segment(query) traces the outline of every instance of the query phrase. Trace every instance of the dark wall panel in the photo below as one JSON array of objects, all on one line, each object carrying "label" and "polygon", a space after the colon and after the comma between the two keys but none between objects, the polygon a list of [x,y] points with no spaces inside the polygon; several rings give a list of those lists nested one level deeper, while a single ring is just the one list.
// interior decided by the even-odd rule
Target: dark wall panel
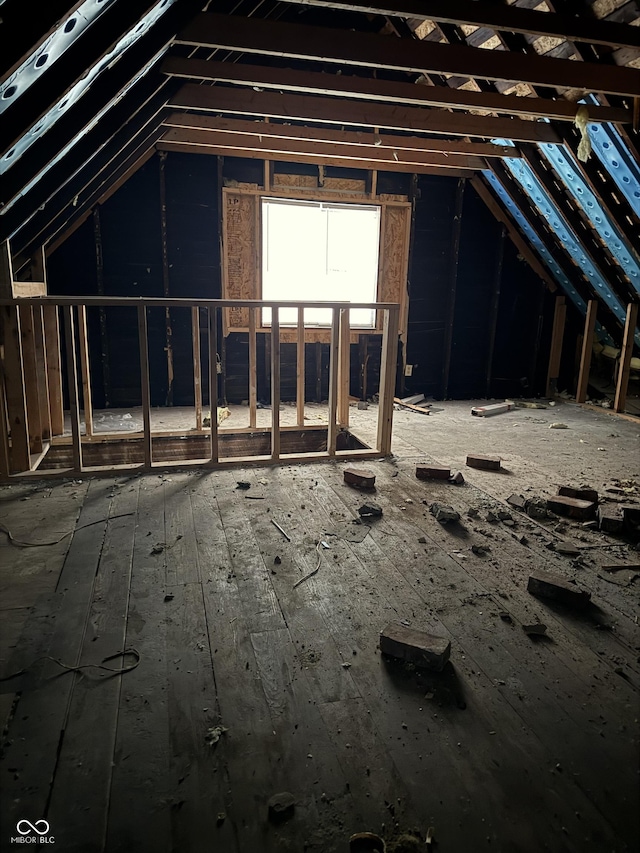
[{"label": "dark wall panel", "polygon": [[[454,235],[457,229],[455,215],[459,178],[444,176],[414,176],[381,172],[378,176],[378,192],[409,195],[414,203],[409,280],[409,314],[406,359],[414,374],[404,380],[404,393],[443,397],[448,344],[451,340],[447,396],[452,397],[483,397],[488,391],[496,398],[544,390],[553,301],[544,296],[538,279],[518,256],[510,241],[505,239],[491,382],[486,385],[501,229],[469,184],[465,185],[455,277]],[[165,292],[174,297],[215,298],[221,296],[220,225],[222,187],[237,182],[263,184],[263,161],[171,153],[153,157],[99,209],[103,262],[103,286],[105,295],[161,297]],[[92,354],[94,406],[127,407],[141,402],[136,312],[125,308],[105,311],[106,347],[98,310],[89,312],[89,340]],[[163,309],[151,309],[148,314],[152,405],[191,405],[193,401],[191,317],[189,309],[172,309],[168,323]],[[50,258],[49,275],[52,294],[98,294],[94,222],[91,217]],[[248,336],[235,333],[218,341],[225,368],[225,381],[220,383],[220,396],[234,402],[248,399]],[[380,340],[373,336],[351,347],[351,395],[371,398],[378,390]],[[306,346],[306,399],[326,400],[328,393],[328,346]],[[282,399],[295,398],[296,346],[282,345]],[[268,336],[258,335],[258,399],[269,401]],[[203,395],[208,400],[208,356],[205,313],[200,312]],[[274,171],[317,175],[317,166],[274,163]],[[163,179],[166,203],[166,262],[164,266],[161,206]],[[364,171],[327,169],[326,174],[366,178]],[[170,388],[166,351],[169,344],[173,355],[173,383]],[[362,388],[366,360],[366,389]],[[455,279],[455,301],[450,300]]]}]

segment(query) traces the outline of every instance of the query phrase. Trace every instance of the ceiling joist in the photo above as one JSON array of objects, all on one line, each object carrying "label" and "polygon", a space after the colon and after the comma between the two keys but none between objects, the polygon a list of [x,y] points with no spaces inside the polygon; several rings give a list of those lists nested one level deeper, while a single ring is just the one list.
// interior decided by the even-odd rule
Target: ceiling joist
[{"label": "ceiling joist", "polygon": [[232,156],[258,156],[263,159],[279,159],[291,154],[303,156],[310,163],[328,163],[348,167],[365,162],[369,164],[368,168],[386,169],[391,165],[402,168],[404,172],[418,172],[423,168],[482,170],[488,168],[485,158],[467,154],[455,154],[409,150],[400,148],[377,147],[373,141],[368,144],[339,144],[318,140],[306,140],[299,138],[279,138],[275,136],[262,136],[240,132],[234,133],[209,129],[170,128],[163,134],[162,143],[177,143],[213,149],[211,153],[225,153]]},{"label": "ceiling joist", "polygon": [[176,38],[177,43],[214,49],[218,48],[249,53],[411,72],[453,74],[486,80],[523,82],[535,85],[574,88],[589,91],[635,97],[640,95],[640,71],[633,68],[586,62],[576,63],[569,60],[448,44],[444,44],[329,28],[252,19],[201,12]]},{"label": "ceiling joist", "polygon": [[346,131],[333,129],[285,125],[272,122],[222,118],[206,115],[174,112],[165,118],[164,123],[167,127],[213,131],[219,134],[242,135],[261,139],[300,140],[318,143],[322,142],[341,147],[356,146],[360,147],[371,146],[375,151],[388,150],[399,152],[434,153],[449,155],[470,155],[478,158],[491,157],[520,157],[519,150],[509,146],[470,142],[461,138],[446,140],[424,137],[388,135],[370,131]]},{"label": "ceiling joist", "polygon": [[189,109],[248,116],[278,118],[289,121],[312,122],[416,132],[489,138],[505,138],[521,141],[558,143],[560,139],[551,124],[513,119],[478,116],[387,104],[374,104],[349,100],[237,89],[226,87],[185,84],[168,105],[179,110]]},{"label": "ceiling joist", "polygon": [[[317,94],[410,105],[467,109],[530,117],[573,122],[581,105],[567,100],[557,100],[501,94],[494,92],[480,92],[353,76],[206,60],[169,57],[163,63],[161,70],[170,76],[194,80],[225,83],[306,94]],[[619,123],[632,122],[631,110],[613,107],[589,106],[589,121]]]},{"label": "ceiling joist", "polygon": [[594,18],[572,16],[539,11],[520,7],[467,0],[430,0],[425,4],[424,0],[381,0],[375,3],[352,0],[282,0],[286,2],[302,5],[424,20],[457,25],[462,23],[487,28],[525,34],[552,36],[565,39],[612,46],[640,48],[640,29],[623,24],[598,20]]},{"label": "ceiling joist", "polygon": [[[343,167],[369,171],[377,166],[369,158],[363,159],[346,159],[339,156],[331,155],[323,156],[316,154],[315,159],[307,155],[281,151],[271,158],[283,162],[287,162],[308,164],[312,162],[317,165]],[[161,151],[205,154],[219,156],[238,157],[237,148],[193,143],[163,139],[157,143],[156,148]],[[417,174],[445,174],[441,166],[419,165],[411,170]],[[392,161],[378,166],[385,171],[406,173],[408,169],[407,164]],[[476,173],[474,169],[451,168],[446,171],[447,177],[469,177]],[[249,159],[265,160],[265,153],[248,149],[242,152],[242,156]]]}]

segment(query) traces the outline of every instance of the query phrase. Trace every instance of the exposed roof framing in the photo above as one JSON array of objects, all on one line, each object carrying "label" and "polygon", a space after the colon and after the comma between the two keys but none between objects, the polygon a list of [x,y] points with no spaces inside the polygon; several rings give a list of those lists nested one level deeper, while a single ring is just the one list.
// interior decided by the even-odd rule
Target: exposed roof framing
[{"label": "exposed roof framing", "polygon": [[181,33],[176,42],[198,47],[219,48],[250,53],[344,64],[418,73],[447,73],[488,80],[517,81],[559,87],[570,87],[614,94],[640,96],[640,71],[632,68],[586,62],[579,64],[566,60],[418,41],[397,39],[368,33],[354,32],[331,28],[266,21],[208,13],[197,16]]},{"label": "exposed roof framing", "polygon": [[[595,293],[601,302],[599,335],[610,340],[619,339],[626,303],[640,292],[640,262],[637,239],[640,226],[640,173],[637,130],[640,125],[640,25],[640,12],[636,0],[609,0],[605,5],[583,0],[516,0],[489,3],[472,0],[287,0],[253,3],[238,0],[49,0],[36,15],[25,16],[23,0],[5,0],[2,6],[0,73],[0,238],[10,237],[16,268],[25,264],[41,244],[52,251],[158,149],[405,172],[472,176],[472,184],[534,270],[550,289],[560,286],[581,312]],[[577,133],[571,124],[585,104],[593,153],[586,164],[575,159]]]},{"label": "exposed roof framing", "polygon": [[[162,71],[171,76],[200,81],[217,82],[300,93],[354,98],[377,102],[471,110],[502,114],[553,119],[564,121],[574,121],[580,105],[570,101],[505,95],[494,92],[478,92],[360,76],[284,68],[185,58],[170,56],[162,63]],[[623,107],[590,106],[589,113],[591,121],[630,122],[632,118],[631,111]]]},{"label": "exposed roof framing", "polygon": [[376,3],[364,2],[357,0],[282,0],[290,3],[340,10],[355,11],[442,23],[459,24],[463,23],[482,27],[519,33],[544,35],[597,44],[640,48],[640,31],[633,31],[621,24],[521,8],[515,5],[494,5],[490,3],[467,0],[431,0],[426,4],[421,0],[382,0]]},{"label": "exposed roof framing", "polygon": [[247,116],[279,118],[289,121],[319,122],[345,126],[379,128],[401,131],[445,134],[489,138],[500,136],[520,141],[543,142],[559,142],[559,136],[550,124],[454,113],[438,110],[423,110],[419,108],[364,102],[354,100],[317,97],[272,92],[258,93],[251,90],[185,84],[170,102],[171,107]]}]

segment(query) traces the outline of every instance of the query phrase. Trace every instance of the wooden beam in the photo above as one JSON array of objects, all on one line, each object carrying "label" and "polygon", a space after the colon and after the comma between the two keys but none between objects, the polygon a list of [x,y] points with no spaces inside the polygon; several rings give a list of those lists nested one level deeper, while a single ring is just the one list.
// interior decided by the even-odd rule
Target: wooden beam
[{"label": "wooden beam", "polygon": [[13,288],[13,266],[11,249],[9,240],[5,239],[0,242],[0,298],[11,299],[14,297]]},{"label": "wooden beam", "polygon": [[597,311],[598,301],[594,299],[588,300],[581,355],[578,381],[577,385],[576,398],[576,403],[583,403],[586,399],[590,368]]},{"label": "wooden beam", "polygon": [[271,436],[271,460],[276,463],[280,457],[280,387],[281,383],[280,366],[280,337],[279,310],[276,306],[272,309],[271,326],[271,399],[272,413]]},{"label": "wooden beam", "polygon": [[560,295],[556,297],[554,312],[554,316],[549,361],[546,388],[546,397],[553,397],[557,391],[557,382],[559,374],[566,317],[566,301],[565,297]]},{"label": "wooden beam", "polygon": [[196,420],[196,430],[202,430],[202,391],[201,372],[200,341],[199,308],[195,307],[191,309],[192,331],[192,341],[194,384],[194,400]]},{"label": "wooden beam", "polygon": [[[192,80],[230,83],[241,86],[327,96],[342,97],[404,105],[425,106],[493,112],[503,114],[573,122],[581,105],[571,101],[560,99],[554,100],[537,97],[527,97],[491,92],[478,92],[441,86],[426,85],[358,76],[207,60],[191,59],[171,56],[164,61],[161,70],[169,76]],[[596,122],[631,123],[632,111],[627,108],[589,105],[589,120]]]},{"label": "wooden beam", "polygon": [[64,420],[63,397],[62,374],[58,309],[55,305],[43,306],[47,376],[49,395],[50,419],[52,436],[62,435],[64,431]]},{"label": "wooden beam", "polygon": [[[233,157],[241,156],[247,159],[265,160],[265,153],[247,150],[241,152],[237,149],[203,145],[194,145],[175,142],[158,141],[156,148],[161,151],[173,151],[185,153]],[[325,165],[365,170],[370,169],[371,161],[367,159],[349,159],[337,157],[314,155],[306,155],[284,152],[280,152],[277,157],[278,161],[296,163],[313,164],[317,165],[319,160]],[[471,176],[475,174],[473,170],[454,168],[445,169],[439,166],[410,166],[400,163],[390,162],[384,166],[384,171],[406,173],[410,168],[414,172],[422,174],[445,174],[449,177]]]},{"label": "wooden beam", "polygon": [[488,168],[485,158],[467,154],[423,152],[407,149],[400,146],[396,148],[376,146],[371,133],[368,145],[363,139],[362,144],[329,142],[291,138],[282,138],[249,134],[221,132],[206,129],[170,128],[165,131],[161,141],[165,143],[177,142],[186,145],[211,148],[215,153],[232,151],[239,157],[258,154],[261,159],[274,158],[289,154],[302,155],[321,160],[328,158],[343,161],[344,166],[353,161],[369,161],[382,171],[390,164],[403,165],[408,172],[424,166],[446,169],[482,170]]},{"label": "wooden beam", "polygon": [[413,152],[474,156],[478,158],[495,157],[517,158],[521,156],[518,148],[490,143],[471,142],[461,137],[445,140],[431,137],[405,136],[381,134],[373,130],[355,131],[346,131],[328,128],[294,126],[259,120],[246,120],[180,112],[173,112],[165,118],[163,124],[167,127],[211,132],[211,137],[225,139],[225,135],[234,138],[249,137],[254,139],[303,140],[318,143],[330,143],[346,150],[365,146],[374,147],[374,155],[383,149],[398,152]]},{"label": "wooden beam", "polygon": [[218,400],[217,348],[217,308],[209,307],[207,312],[208,320],[208,343],[209,375],[209,397],[211,426],[210,443],[210,465],[216,465],[219,459],[218,420],[217,416]]},{"label": "wooden beam", "polygon": [[614,412],[623,412],[625,408],[631,360],[633,352],[634,337],[638,316],[638,303],[629,303],[627,310],[622,349],[619,362],[619,367],[614,404]]},{"label": "wooden beam", "polygon": [[350,381],[350,326],[348,309],[341,309],[339,324],[339,352],[338,385],[337,420],[339,426],[345,428],[349,426],[349,403]]},{"label": "wooden beam", "polygon": [[46,73],[33,74],[27,96],[15,97],[4,102],[5,109],[0,134],[0,151],[5,153],[13,146],[41,119],[55,109],[60,102],[67,96],[80,79],[84,77],[93,66],[98,65],[112,52],[115,45],[123,39],[153,7],[155,0],[129,0],[125,6],[108,5],[100,15],[99,25],[89,27],[59,52],[55,62],[49,61],[46,66]]},{"label": "wooden beam", "polygon": [[80,363],[80,369],[83,391],[83,410],[85,422],[85,436],[93,436],[93,416],[91,383],[90,362],[86,306],[80,305],[78,308],[78,327],[77,325],[79,343]]},{"label": "wooden beam", "polygon": [[334,306],[332,313],[331,333],[329,353],[329,372],[327,450],[330,457],[335,457],[336,453],[337,435],[338,378],[339,366],[339,359],[340,309]]},{"label": "wooden beam", "polygon": [[367,33],[210,13],[202,13],[194,17],[176,39],[176,43],[209,48],[220,48],[248,53],[412,72],[450,74],[486,80],[523,82],[536,85],[575,88],[620,95],[635,96],[640,94],[640,74],[634,68],[550,58],[533,55],[390,37]]},{"label": "wooden beam", "polygon": [[305,339],[304,316],[304,308],[298,306],[297,315],[296,362],[296,397],[297,423],[299,427],[304,427],[305,399]]},{"label": "wooden beam", "polygon": [[2,60],[0,64],[0,83],[5,81],[56,29],[67,21],[84,0],[49,0],[33,14],[25,14],[24,4],[20,0],[4,3],[2,14],[2,26],[5,33],[2,49]]},{"label": "wooden beam", "polygon": [[141,398],[143,421],[144,445],[144,463],[146,468],[151,468],[153,459],[150,414],[150,389],[148,343],[147,307],[143,305],[138,305],[138,329],[140,364]]},{"label": "wooden beam", "polygon": [[391,451],[393,410],[393,399],[395,394],[399,322],[399,309],[395,307],[384,312],[380,376],[377,437],[377,449],[383,455],[388,455]]},{"label": "wooden beam", "polygon": [[41,453],[43,447],[39,389],[35,334],[33,313],[35,309],[28,304],[23,304],[18,307],[20,318],[20,327],[24,384],[26,396],[30,453],[35,454]]},{"label": "wooden beam", "polygon": [[520,141],[559,143],[560,138],[552,126],[547,123],[453,113],[442,110],[355,101],[339,98],[318,97],[310,98],[300,95],[186,84],[171,99],[169,106],[179,109],[190,109],[247,116],[278,118],[290,121],[302,121],[426,133],[446,134],[465,137],[504,138]]},{"label": "wooden beam", "polygon": [[33,306],[33,315],[37,378],[39,405],[39,410],[41,425],[41,435],[43,441],[49,441],[52,435],[48,380],[48,371],[44,324],[44,308],[40,306]]},{"label": "wooden beam", "polygon": [[257,424],[257,350],[256,327],[256,318],[255,311],[260,309],[248,308],[249,320],[248,332],[249,338],[249,374],[248,378],[249,390],[249,423],[250,427],[255,428]]},{"label": "wooden beam", "polygon": [[[15,305],[5,305],[0,310],[3,328],[3,367],[8,424],[11,436],[10,461],[10,473],[24,472],[30,470],[29,428],[21,343],[21,332],[19,311]],[[4,424],[0,426],[4,429]]]},{"label": "wooden beam", "polygon": [[80,418],[78,400],[78,380],[76,354],[73,308],[72,303],[63,307],[67,362],[68,391],[69,395],[72,438],[72,449],[73,467],[76,472],[82,472],[82,452],[80,428]]},{"label": "wooden beam", "polygon": [[628,25],[600,20],[587,16],[573,16],[543,12],[515,6],[497,5],[459,0],[430,0],[425,5],[424,0],[382,0],[376,3],[349,0],[282,0],[293,4],[407,18],[458,25],[462,23],[511,32],[552,36],[563,39],[613,46],[640,48],[640,31]]}]

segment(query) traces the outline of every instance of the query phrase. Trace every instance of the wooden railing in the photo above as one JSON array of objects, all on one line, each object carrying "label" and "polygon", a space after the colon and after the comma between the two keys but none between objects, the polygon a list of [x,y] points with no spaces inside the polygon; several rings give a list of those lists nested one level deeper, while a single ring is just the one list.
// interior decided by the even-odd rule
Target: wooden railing
[{"label": "wooden railing", "polygon": [[[149,469],[170,464],[216,466],[252,462],[270,463],[340,457],[365,458],[390,454],[397,353],[399,305],[384,303],[352,303],[169,299],[41,297],[0,301],[0,475],[5,476],[53,473],[43,461],[52,444],[71,446],[71,463],[54,472],[96,473],[117,468]],[[87,445],[95,441],[92,406],[91,370],[87,326],[87,309],[107,309],[116,306],[137,309],[143,431],[126,435],[115,432],[99,434],[100,445],[116,440],[136,439],[144,445],[140,462],[117,466],[105,463],[87,464],[84,458]],[[171,432],[152,432],[148,313],[153,308],[191,310],[195,428]],[[270,452],[237,456],[220,453],[220,434],[234,431],[218,429],[218,339],[220,311],[237,308],[248,309],[248,403],[249,425],[237,433],[269,432]],[[375,446],[341,450],[338,436],[349,424],[349,379],[351,334],[363,330],[350,328],[350,308],[375,309],[382,335],[378,417]],[[323,427],[305,424],[305,332],[304,313],[306,308],[328,308],[331,312],[327,423]],[[281,425],[281,337],[280,311],[284,308],[296,308],[297,322],[293,329],[296,348],[296,425]],[[271,421],[269,427],[258,427],[257,334],[270,334]],[[199,456],[171,463],[154,456],[154,437],[200,435]],[[286,430],[309,431],[326,427],[326,447],[320,451],[283,452],[281,439]],[[211,427],[204,429],[200,339],[202,329],[206,329]],[[56,438],[64,435],[63,374],[69,402],[70,437]],[[263,328],[260,311],[271,308],[271,330]],[[61,324],[64,329],[66,359],[61,359]],[[203,435],[208,437],[206,453],[202,453]],[[81,430],[81,411],[86,429]]]}]

